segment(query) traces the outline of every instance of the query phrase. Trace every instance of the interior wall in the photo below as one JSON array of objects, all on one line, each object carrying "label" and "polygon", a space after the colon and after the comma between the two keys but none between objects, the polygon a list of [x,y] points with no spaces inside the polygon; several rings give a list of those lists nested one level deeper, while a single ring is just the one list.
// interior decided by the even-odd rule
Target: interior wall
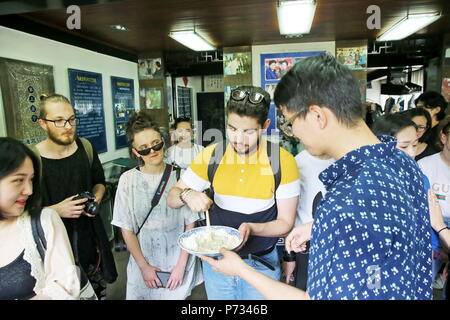
[{"label": "interior wall", "polygon": [[[26,61],[43,64],[52,65],[54,69],[54,79],[56,92],[64,95],[70,97],[68,73],[67,69],[71,68],[100,73],[102,74],[104,106],[105,126],[107,137],[107,141],[108,151],[99,155],[100,159],[102,163],[116,159],[120,157],[128,157],[128,151],[126,147],[115,151],[115,146],[114,119],[113,115],[110,77],[113,76],[134,79],[135,97],[135,107],[139,110],[139,86],[137,70],[137,63],[124,60],[51,40],[4,27],[0,27],[0,57]],[[7,136],[4,114],[3,101],[0,98],[0,136]]]}]

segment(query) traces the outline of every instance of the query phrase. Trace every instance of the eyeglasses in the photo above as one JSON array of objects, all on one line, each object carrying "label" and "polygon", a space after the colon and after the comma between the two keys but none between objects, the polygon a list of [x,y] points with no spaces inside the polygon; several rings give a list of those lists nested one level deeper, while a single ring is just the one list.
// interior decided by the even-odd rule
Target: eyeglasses
[{"label": "eyeglasses", "polygon": [[248,97],[248,101],[251,103],[256,105],[259,104],[265,99],[264,95],[258,92],[250,92],[238,89],[231,91],[231,99],[235,100],[236,101],[241,101]]},{"label": "eyeglasses", "polygon": [[298,112],[297,112],[290,118],[280,126],[280,129],[286,136],[295,138],[295,136],[292,129],[292,124],[294,120],[298,117],[300,113]]},{"label": "eyeglasses", "polygon": [[136,150],[139,155],[144,156],[148,155],[153,149],[155,152],[162,149],[164,145],[164,141],[161,141],[153,146],[142,150]]},{"label": "eyeglasses", "polygon": [[54,123],[55,127],[60,128],[64,128],[68,122],[72,127],[77,125],[79,119],[75,117],[72,117],[66,120],[64,119],[53,120],[47,119],[42,119],[42,120]]},{"label": "eyeglasses", "polygon": [[427,129],[427,126],[419,125],[417,125],[417,129],[418,131],[422,131]]}]

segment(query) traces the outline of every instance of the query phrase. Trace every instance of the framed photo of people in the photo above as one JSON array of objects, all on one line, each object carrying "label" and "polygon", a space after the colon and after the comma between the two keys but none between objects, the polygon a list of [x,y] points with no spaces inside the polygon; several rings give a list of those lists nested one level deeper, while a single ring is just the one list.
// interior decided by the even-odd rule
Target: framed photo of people
[{"label": "framed photo of people", "polygon": [[138,72],[139,80],[159,79],[163,79],[164,75],[164,72],[161,58],[155,58],[151,59],[139,59],[138,62]]},{"label": "framed photo of people", "polygon": [[260,56],[261,88],[265,89],[270,94],[272,101],[269,112],[269,118],[271,122],[267,132],[268,135],[275,134],[279,134],[278,128],[279,124],[277,119],[281,119],[277,115],[277,111],[273,102],[273,94],[277,85],[280,80],[293,66],[304,58],[324,53],[326,51],[313,51],[309,52],[299,52],[279,53],[261,54]]}]

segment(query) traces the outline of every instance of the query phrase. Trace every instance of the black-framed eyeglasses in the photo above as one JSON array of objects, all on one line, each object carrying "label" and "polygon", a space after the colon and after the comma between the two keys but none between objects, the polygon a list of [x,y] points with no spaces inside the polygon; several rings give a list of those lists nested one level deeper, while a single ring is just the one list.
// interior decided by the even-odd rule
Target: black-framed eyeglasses
[{"label": "black-framed eyeglasses", "polygon": [[149,155],[152,150],[157,151],[161,150],[162,149],[164,145],[164,141],[161,141],[153,146],[142,150],[136,150],[139,155],[144,156]]},{"label": "black-framed eyeglasses", "polygon": [[417,130],[422,130],[420,131],[425,130],[429,127],[427,126],[421,125],[417,125]]},{"label": "black-framed eyeglasses", "polygon": [[280,129],[286,136],[296,138],[293,132],[292,128],[292,124],[294,120],[298,117],[300,113],[298,112],[296,112],[296,113],[280,126]]},{"label": "black-framed eyeglasses", "polygon": [[72,117],[68,119],[49,120],[51,119],[42,119],[42,120],[54,123],[55,127],[62,128],[64,128],[68,122],[72,127],[77,125],[79,120],[79,119],[75,117]]},{"label": "black-framed eyeglasses", "polygon": [[241,101],[248,97],[248,101],[253,104],[259,104],[265,99],[264,95],[258,92],[251,92],[243,90],[237,89],[236,89],[231,92],[231,99],[232,99],[236,101]]}]

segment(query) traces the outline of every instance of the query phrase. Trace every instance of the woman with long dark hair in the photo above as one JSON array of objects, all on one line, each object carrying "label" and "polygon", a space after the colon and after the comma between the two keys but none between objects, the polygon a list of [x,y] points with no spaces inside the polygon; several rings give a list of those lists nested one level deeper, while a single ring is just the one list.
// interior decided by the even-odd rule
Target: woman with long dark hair
[{"label": "woman with long dark hair", "polygon": [[421,108],[415,108],[400,113],[405,116],[416,124],[417,128],[418,141],[418,145],[416,154],[415,159],[417,161],[423,158],[428,156],[439,152],[439,150],[432,144],[427,143],[431,134],[432,119],[429,113],[425,109]]},{"label": "woman with long dark hair", "polygon": [[[41,210],[40,203],[40,165],[33,152],[17,140],[3,137],[0,142],[0,299],[79,299],[79,280],[66,230],[58,214],[53,210],[48,208]],[[46,242],[45,258],[42,260],[37,248],[31,225],[31,220],[34,215],[39,215]]]}]

